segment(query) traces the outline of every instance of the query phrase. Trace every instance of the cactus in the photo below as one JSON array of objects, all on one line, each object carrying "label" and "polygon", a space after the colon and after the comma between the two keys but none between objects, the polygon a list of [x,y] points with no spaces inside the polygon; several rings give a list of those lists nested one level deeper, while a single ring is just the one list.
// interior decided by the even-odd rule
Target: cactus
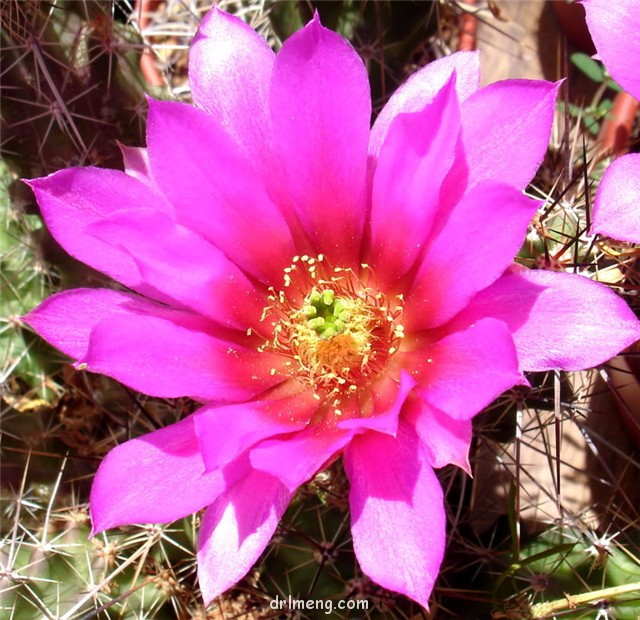
[{"label": "cactus", "polygon": [[57,391],[45,374],[59,367],[59,361],[30,335],[20,331],[16,318],[31,308],[55,287],[91,283],[98,278],[63,252],[39,222],[37,207],[29,190],[17,179],[42,176],[64,167],[87,164],[116,167],[121,163],[117,141],[127,144],[142,144],[144,134],[145,86],[137,67],[142,41],[132,28],[115,22],[111,16],[113,2],[103,1],[89,3],[67,0],[49,5],[35,0],[8,0],[2,10],[2,148],[2,184],[4,188],[0,201],[3,222],[1,256],[7,291],[2,312],[5,322],[1,338],[6,342],[3,380],[10,372],[28,385],[8,384],[17,397],[27,388],[35,389],[39,396],[51,397]]},{"label": "cactus", "polygon": [[[281,599],[368,602],[368,609],[298,611],[298,618],[486,618],[597,617],[636,618],[640,612],[638,600],[640,521],[628,481],[639,473],[629,445],[616,444],[615,460],[602,456],[612,442],[586,424],[588,418],[614,414],[611,402],[599,404],[594,396],[607,391],[594,373],[581,384],[573,377],[542,373],[530,375],[531,390],[516,390],[502,397],[478,418],[473,481],[452,467],[440,471],[450,520],[448,551],[429,614],[402,597],[377,587],[359,571],[350,540],[346,477],[339,461],[303,487],[285,515],[271,544],[246,578],[206,609],[202,605],[195,573],[195,544],[200,515],[165,525],[120,528],[89,539],[87,500],[92,476],[100,459],[116,444],[179,420],[196,408],[190,400],[166,401],[138,395],[109,379],[75,372],[53,351],[21,327],[17,318],[53,290],[73,286],[109,285],[108,280],[65,255],[42,226],[29,190],[16,179],[43,175],[71,165],[121,166],[117,141],[131,146],[144,144],[145,91],[157,97],[185,98],[185,46],[211,2],[196,1],[188,12],[184,3],[166,1],[159,9],[178,35],[162,35],[173,50],[157,45],[157,54],[176,70],[165,89],[146,86],[138,65],[144,42],[132,24],[114,21],[114,2],[7,0],[2,11],[2,135],[0,263],[7,294],[2,294],[3,408],[2,521],[0,525],[0,615],[15,618],[263,618],[286,612],[273,606]],[[365,61],[372,80],[374,107],[378,112],[395,87],[416,68],[455,47],[455,25],[462,3],[290,2],[242,1],[220,3],[251,21],[275,48],[318,9],[325,24],[348,36]],[[588,211],[601,169],[589,164],[597,152],[591,135],[566,107],[567,139],[554,143],[529,193],[546,201],[518,257],[524,265],[577,270],[608,282],[624,293],[632,289],[637,251],[627,245],[587,237]],[[588,484],[615,491],[591,506],[600,516],[595,526],[573,505],[564,504],[566,488],[551,488],[532,474],[532,464],[521,456],[526,449],[543,453],[551,480],[560,467],[569,467],[560,447],[543,443],[569,427],[586,439],[584,450],[590,453]],[[492,488],[493,504],[480,506],[483,489]],[[546,504],[557,506],[561,514],[545,519]]]}]

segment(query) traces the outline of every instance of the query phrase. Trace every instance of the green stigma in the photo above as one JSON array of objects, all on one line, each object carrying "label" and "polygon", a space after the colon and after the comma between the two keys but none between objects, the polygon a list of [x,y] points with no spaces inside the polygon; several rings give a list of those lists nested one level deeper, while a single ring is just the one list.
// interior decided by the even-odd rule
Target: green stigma
[{"label": "green stigma", "polygon": [[302,311],[307,318],[308,324],[317,334],[322,339],[328,339],[344,331],[350,316],[348,310],[349,302],[341,297],[336,298],[333,289],[327,289],[320,291],[314,289],[311,294],[307,297]]}]

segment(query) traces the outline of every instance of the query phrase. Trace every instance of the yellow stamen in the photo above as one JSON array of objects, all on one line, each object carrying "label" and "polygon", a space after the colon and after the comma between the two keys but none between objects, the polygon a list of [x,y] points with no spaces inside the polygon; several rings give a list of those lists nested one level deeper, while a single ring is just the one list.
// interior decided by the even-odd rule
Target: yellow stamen
[{"label": "yellow stamen", "polygon": [[[329,264],[324,255],[313,256],[294,256],[292,264],[284,270],[284,290],[271,289],[269,299],[272,304],[263,309],[262,320],[273,326],[273,338],[260,347],[289,357],[284,366],[290,375],[313,389],[315,399],[333,402],[333,408],[337,408],[343,397],[351,396],[367,386],[386,366],[390,357],[395,354],[404,335],[404,329],[400,321],[402,306],[389,304],[385,295],[369,285],[375,278],[370,267],[364,263],[361,267],[367,273],[360,277],[350,268],[335,267]],[[402,295],[395,298],[402,302]]]}]

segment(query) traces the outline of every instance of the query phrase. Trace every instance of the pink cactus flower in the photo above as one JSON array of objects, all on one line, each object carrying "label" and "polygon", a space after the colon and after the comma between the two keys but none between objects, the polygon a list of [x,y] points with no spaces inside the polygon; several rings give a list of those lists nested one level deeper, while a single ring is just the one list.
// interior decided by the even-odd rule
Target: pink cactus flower
[{"label": "pink cactus flower", "polygon": [[[640,73],[637,66],[640,61],[640,32],[637,27],[640,17],[640,3],[636,0],[584,0],[588,26],[600,57],[613,78],[634,97],[640,100]],[[606,171],[597,193],[592,217],[592,231],[617,239],[640,244],[640,154],[628,154],[614,161]]]},{"label": "pink cactus flower", "polygon": [[427,606],[445,550],[444,494],[433,469],[452,463],[467,470],[472,418],[502,392],[525,382],[523,370],[578,369],[600,364],[640,337],[640,325],[626,305],[608,289],[580,275],[523,270],[512,263],[539,204],[521,193],[545,155],[557,86],[541,81],[505,81],[479,90],[479,61],[475,53],[458,53],[424,67],[397,90],[370,129],[371,105],[366,69],[350,44],[315,19],[285,42],[277,57],[252,28],[215,7],[204,19],[190,51],[190,78],[195,105],[150,100],[146,149],[124,149],[126,171],[74,167],[30,182],[52,234],[72,255],[122,283],[129,290],[73,289],[48,298],[24,320],[87,371],[107,374],[137,390],[158,397],[192,397],[204,406],[176,424],[119,445],[107,455],[96,474],[90,501],[94,533],[124,524],[171,521],[205,508],[197,551],[200,586],[207,603],[241,579],[262,554],[295,490],[341,454],[350,484],[351,526],[355,551],[362,570],[375,582]]}]

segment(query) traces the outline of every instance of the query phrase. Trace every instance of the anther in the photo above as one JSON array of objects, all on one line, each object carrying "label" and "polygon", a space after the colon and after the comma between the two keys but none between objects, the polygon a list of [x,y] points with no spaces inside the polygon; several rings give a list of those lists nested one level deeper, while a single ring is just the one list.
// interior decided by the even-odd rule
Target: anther
[{"label": "anther", "polygon": [[[347,395],[355,394],[383,370],[389,357],[397,352],[399,343],[404,335],[404,327],[398,322],[403,308],[398,304],[391,310],[386,295],[369,286],[375,277],[369,265],[363,263],[360,268],[367,271],[366,277],[357,274],[353,269],[334,266],[321,254],[314,258],[307,255],[293,257],[292,264],[285,269],[283,290],[270,290],[269,299],[271,304],[264,309],[261,320],[271,319],[273,339],[260,347],[288,357],[284,365],[287,374],[311,386],[316,400],[335,401],[334,407]],[[296,290],[296,299],[289,299],[290,290]]]}]

